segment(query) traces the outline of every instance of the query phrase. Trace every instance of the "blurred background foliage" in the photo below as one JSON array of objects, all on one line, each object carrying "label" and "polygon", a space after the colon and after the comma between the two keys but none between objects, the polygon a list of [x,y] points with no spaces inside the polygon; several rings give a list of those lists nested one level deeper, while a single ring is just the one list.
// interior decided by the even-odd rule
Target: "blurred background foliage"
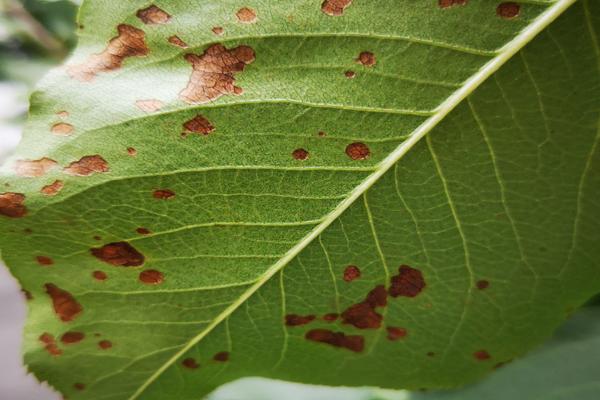
[{"label": "blurred background foliage", "polygon": [[[585,309],[576,313],[556,334],[554,338],[537,351],[494,372],[484,381],[458,391],[436,392],[397,392],[366,388],[360,389],[319,387],[251,378],[227,385],[211,396],[210,400],[453,400],[587,400],[600,399],[600,296]],[[51,68],[61,63],[69,54],[76,44],[76,18],[79,0],[0,0],[0,164],[6,158],[19,141],[27,109],[27,98],[38,80]],[[41,398],[37,394],[34,400],[45,400],[57,398],[49,390],[47,397]],[[6,360],[0,370],[19,367]],[[0,321],[0,325],[9,323],[19,325],[24,321]],[[22,301],[20,297],[15,297],[14,302]],[[14,330],[21,330],[21,326],[14,326]],[[35,384],[28,379],[24,384]]]}]

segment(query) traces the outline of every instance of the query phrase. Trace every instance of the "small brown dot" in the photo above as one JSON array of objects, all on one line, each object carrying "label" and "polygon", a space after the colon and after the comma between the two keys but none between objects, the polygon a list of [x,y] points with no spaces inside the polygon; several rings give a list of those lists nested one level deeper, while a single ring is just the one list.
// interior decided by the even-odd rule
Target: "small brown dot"
[{"label": "small brown dot", "polygon": [[321,6],[321,11],[326,14],[330,16],[342,16],[346,8],[352,4],[352,0],[325,0]]},{"label": "small brown dot", "polygon": [[343,277],[344,281],[349,282],[351,282],[359,278],[360,278],[361,274],[360,268],[354,265],[349,265],[345,268]]},{"label": "small brown dot", "polygon": [[61,136],[67,136],[73,133],[74,128],[71,124],[60,122],[62,123],[57,123],[52,126],[51,131],[53,134]]},{"label": "small brown dot", "polygon": [[86,386],[83,383],[75,383],[74,386],[74,388],[80,391],[86,390],[85,389]]},{"label": "small brown dot", "polygon": [[361,142],[356,142],[348,145],[345,151],[348,156],[353,160],[364,160],[370,157],[370,151],[369,147],[365,144]]},{"label": "small brown dot", "polygon": [[439,0],[438,4],[440,8],[447,8],[458,5],[466,5],[468,2],[468,0]]},{"label": "small brown dot", "polygon": [[212,28],[212,32],[216,35],[222,35],[224,32],[224,28],[219,26],[216,26]]},{"label": "small brown dot", "polygon": [[175,193],[172,191],[168,189],[158,189],[153,192],[153,196],[155,199],[159,199],[166,200],[175,197]]},{"label": "small brown dot", "polygon": [[376,59],[375,55],[371,52],[367,51],[361,52],[357,60],[359,63],[367,67],[373,67],[376,63]]},{"label": "small brown dot", "polygon": [[488,288],[490,284],[489,285],[489,281],[485,280],[481,280],[477,281],[476,285],[479,290],[483,290]]},{"label": "small brown dot", "polygon": [[496,14],[500,17],[506,19],[512,19],[518,17],[520,13],[520,4],[513,2],[504,2],[499,4],[496,10]]},{"label": "small brown dot", "polygon": [[142,227],[140,227],[136,229],[136,231],[137,233],[143,235],[148,235],[152,233],[149,229]]},{"label": "small brown dot", "polygon": [[37,256],[36,259],[39,264],[43,266],[49,266],[54,264],[54,262],[50,257],[44,256]]},{"label": "small brown dot", "polygon": [[236,14],[237,18],[239,22],[247,24],[251,24],[256,22],[257,18],[256,12],[253,9],[246,7],[239,9]]},{"label": "small brown dot", "polygon": [[322,131],[319,131],[318,134],[319,137],[325,137],[327,135],[326,132]]},{"label": "small brown dot", "polygon": [[388,333],[387,338],[391,341],[396,341],[406,337],[408,331],[404,328],[394,327],[387,327],[387,331]]},{"label": "small brown dot", "polygon": [[128,147],[127,149],[127,153],[131,156],[135,156],[137,155],[137,151],[136,149],[132,147]]},{"label": "small brown dot", "polygon": [[160,284],[164,281],[164,277],[162,273],[160,271],[154,270],[144,270],[146,271],[142,271],[139,275],[139,279],[142,283],[150,285],[156,285]]},{"label": "small brown dot", "polygon": [[431,352],[429,352],[425,354],[429,357],[434,357],[435,355],[435,353],[430,351]]},{"label": "small brown dot", "polygon": [[103,340],[98,342],[98,345],[100,349],[105,350],[112,348],[113,346],[112,342],[108,340]]},{"label": "small brown dot", "polygon": [[187,358],[182,361],[182,365],[185,367],[189,369],[195,369],[199,368],[199,365],[194,358]]},{"label": "small brown dot", "polygon": [[296,160],[298,160],[303,161],[308,159],[309,157],[309,152],[306,150],[302,148],[298,148],[292,152],[292,157]]},{"label": "small brown dot", "polygon": [[354,79],[356,77],[356,73],[353,71],[349,70],[344,73],[345,77],[349,79]]},{"label": "small brown dot", "polygon": [[93,239],[97,241],[101,241],[102,239],[103,238],[97,235],[92,237],[94,238]]},{"label": "small brown dot", "polygon": [[489,353],[485,350],[479,350],[473,353],[474,358],[480,361],[482,361],[489,360],[491,357]]},{"label": "small brown dot", "polygon": [[220,352],[214,355],[213,358],[214,361],[223,362],[227,362],[229,359],[229,352],[223,351],[225,352]]},{"label": "small brown dot", "polygon": [[326,314],[323,316],[323,320],[327,322],[332,322],[336,321],[339,317],[339,314],[335,313],[328,313],[330,314]]},{"label": "small brown dot", "polygon": [[77,343],[81,341],[85,338],[85,334],[81,332],[74,332],[70,331],[65,333],[61,336],[61,342],[66,345],[73,344]]},{"label": "small brown dot", "polygon": [[92,275],[94,279],[98,280],[99,281],[104,281],[108,279],[108,277],[106,273],[102,271],[96,270],[97,271],[93,271]]},{"label": "small brown dot", "polygon": [[189,47],[179,36],[175,35],[168,37],[168,42],[174,45],[175,46],[185,49]]},{"label": "small brown dot", "polygon": [[234,95],[239,96],[243,94],[244,93],[244,89],[242,87],[236,86],[234,88]]}]

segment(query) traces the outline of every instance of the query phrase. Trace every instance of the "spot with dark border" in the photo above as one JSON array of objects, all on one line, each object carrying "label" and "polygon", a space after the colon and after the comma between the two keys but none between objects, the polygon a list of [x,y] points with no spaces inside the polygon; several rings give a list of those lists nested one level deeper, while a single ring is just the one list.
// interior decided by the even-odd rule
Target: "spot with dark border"
[{"label": "spot with dark border", "polygon": [[50,297],[53,303],[54,310],[58,317],[64,322],[68,322],[72,321],[82,313],[83,309],[82,307],[68,291],[62,289],[51,283],[47,283],[45,286],[46,292]]},{"label": "spot with dark border", "polygon": [[199,365],[194,358],[187,358],[182,361],[182,365],[186,368],[189,369],[195,369],[199,368]]},{"label": "spot with dark border", "polygon": [[351,282],[361,277],[361,272],[359,268],[355,265],[349,265],[345,268],[343,276],[343,280],[347,282]]},{"label": "spot with dark border", "polygon": [[345,150],[346,153],[349,158],[356,161],[360,160],[364,160],[370,157],[370,151],[369,147],[365,144],[361,142],[355,142],[348,145]]},{"label": "spot with dark border", "polygon": [[78,343],[82,341],[85,337],[85,334],[81,332],[70,331],[63,334],[60,339],[63,344],[68,345]]},{"label": "spot with dark border", "polygon": [[401,265],[399,268],[399,273],[391,278],[391,284],[389,291],[390,296],[395,298],[400,296],[413,298],[417,296],[426,286],[424,278],[420,270],[411,267],[406,265]]},{"label": "spot with dark border", "polygon": [[306,150],[302,148],[298,148],[292,152],[292,156],[295,160],[304,161],[308,159],[309,157],[309,152]]},{"label": "spot with dark border", "polygon": [[145,258],[143,254],[142,254],[130,244],[126,242],[114,242],[105,245],[99,248],[91,248],[90,251],[92,255],[101,261],[115,266],[130,267],[140,266],[144,264]]},{"label": "spot with dark border", "polygon": [[225,351],[217,353],[213,356],[213,360],[219,362],[225,362],[229,361],[230,356],[229,352]]},{"label": "spot with dark border", "polygon": [[21,218],[27,214],[27,209],[24,203],[25,199],[25,195],[20,193],[7,192],[0,194],[0,215],[2,215],[11,218]]},{"label": "spot with dark border", "polygon": [[154,25],[165,24],[170,23],[171,17],[167,12],[154,5],[152,5],[144,9],[137,10],[136,16],[145,24],[150,25]]},{"label": "spot with dark border", "polygon": [[504,2],[499,4],[496,10],[496,14],[500,17],[506,19],[512,19],[518,17],[520,13],[520,7],[521,7],[518,3],[512,2]]},{"label": "spot with dark border", "polygon": [[148,285],[157,285],[163,283],[164,279],[164,275],[159,271],[155,270],[144,270],[146,271],[142,271],[139,275],[139,278],[140,282],[141,282]]},{"label": "spot with dark border", "polygon": [[181,135],[184,137],[188,136],[190,134],[197,134],[205,136],[213,132],[215,128],[208,119],[201,115],[197,115],[197,116],[183,124],[184,129]]}]

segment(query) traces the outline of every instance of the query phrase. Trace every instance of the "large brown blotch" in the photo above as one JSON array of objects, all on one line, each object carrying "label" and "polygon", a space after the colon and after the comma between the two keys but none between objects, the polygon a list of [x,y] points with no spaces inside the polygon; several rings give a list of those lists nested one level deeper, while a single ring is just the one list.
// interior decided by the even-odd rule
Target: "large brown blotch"
[{"label": "large brown blotch", "polygon": [[69,67],[67,71],[69,75],[73,78],[83,82],[90,82],[98,73],[112,71],[121,68],[124,60],[129,57],[139,57],[147,55],[149,51],[145,41],[145,32],[130,25],[125,24],[121,24],[117,26],[118,36],[112,38],[103,52],[91,55],[84,63]]},{"label": "large brown blotch", "polygon": [[219,98],[224,95],[233,94],[239,94],[241,89],[235,86],[235,74],[244,70],[246,66],[255,60],[255,53],[253,49],[247,46],[239,46],[235,48],[229,49],[220,44],[214,44],[204,51],[203,55],[187,54],[183,57],[192,64],[193,70],[187,87],[180,93],[180,97],[189,104],[206,103]]},{"label": "large brown blotch", "polygon": [[95,173],[102,173],[109,172],[109,167],[107,162],[101,156],[97,155],[92,155],[88,156],[84,156],[79,160],[71,163],[68,167],[64,168],[64,172],[70,175],[79,176],[87,176],[91,175]]},{"label": "large brown blotch", "polygon": [[55,312],[63,322],[69,322],[75,319],[83,311],[82,307],[68,291],[62,289],[51,283],[47,283],[45,286],[46,292],[50,297],[53,303],[54,310]]},{"label": "large brown blotch", "polygon": [[342,332],[336,332],[325,329],[314,329],[306,333],[305,338],[308,340],[327,344],[335,347],[344,348],[356,352],[362,352],[364,348],[364,337],[359,335],[347,335]]},{"label": "large brown blotch", "polygon": [[56,161],[46,157],[36,160],[18,160],[15,165],[15,170],[18,175],[24,177],[39,177],[44,175],[54,167],[57,165]]},{"label": "large brown blotch", "polygon": [[377,329],[381,327],[383,316],[376,311],[376,307],[385,307],[387,304],[387,291],[383,285],[379,285],[369,292],[364,301],[353,305],[341,313],[343,323],[351,325],[359,329]]},{"label": "large brown blotch", "polygon": [[25,216],[27,212],[27,208],[24,204],[25,199],[25,195],[18,193],[8,192],[0,194],[0,214],[10,218],[19,218]]},{"label": "large brown blotch", "polygon": [[116,266],[131,267],[144,265],[145,256],[142,254],[130,244],[126,242],[113,242],[105,245],[99,248],[94,248],[90,249],[91,254],[103,262]]},{"label": "large brown blotch", "polygon": [[411,267],[406,265],[401,265],[399,268],[399,273],[391,278],[391,284],[389,291],[390,296],[395,297],[403,296],[404,297],[416,297],[425,288],[426,284],[423,276],[420,270]]}]

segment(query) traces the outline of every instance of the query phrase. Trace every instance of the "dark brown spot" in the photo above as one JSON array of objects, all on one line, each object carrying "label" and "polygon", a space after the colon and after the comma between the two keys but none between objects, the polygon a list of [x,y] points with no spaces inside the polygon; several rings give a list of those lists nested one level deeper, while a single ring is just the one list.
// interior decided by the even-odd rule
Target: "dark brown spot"
[{"label": "dark brown spot", "polygon": [[322,4],[321,8],[322,12],[328,15],[333,16],[341,16],[344,12],[347,7],[351,5],[352,0],[325,0]]},{"label": "dark brown spot", "polygon": [[318,134],[319,137],[324,137],[326,136],[326,132],[322,131],[319,131]]},{"label": "dark brown spot", "polygon": [[379,285],[374,290],[370,291],[364,301],[353,305],[341,313],[343,323],[351,325],[359,329],[378,329],[381,325],[383,318],[375,309],[378,307],[385,307],[387,304],[387,293],[383,285]]},{"label": "dark brown spot", "polygon": [[45,286],[46,292],[50,297],[53,303],[54,311],[63,322],[69,322],[75,319],[83,311],[82,307],[69,292],[62,289],[51,283],[47,283]]},{"label": "dark brown spot", "polygon": [[315,329],[306,333],[305,338],[308,340],[327,344],[336,347],[344,348],[354,352],[362,352],[364,348],[364,337],[357,335],[347,335],[342,332],[334,332],[330,330],[322,329]]},{"label": "dark brown spot", "polygon": [[23,294],[26,300],[29,301],[33,299],[31,292],[25,289],[21,289],[21,291]]},{"label": "dark brown spot", "polygon": [[408,331],[404,328],[396,327],[387,327],[387,338],[391,341],[396,341],[406,337]]},{"label": "dark brown spot", "polygon": [[309,157],[309,152],[306,150],[302,148],[298,148],[292,152],[292,157],[296,160],[303,161],[308,159]]},{"label": "dark brown spot", "polygon": [[63,181],[59,180],[55,180],[53,183],[45,186],[40,190],[41,193],[47,196],[53,196],[57,194],[63,189],[64,185]]},{"label": "dark brown spot", "polygon": [[108,279],[108,277],[106,273],[102,271],[96,270],[97,271],[93,271],[92,275],[94,279],[98,280],[99,281],[104,281]]},{"label": "dark brown spot", "polygon": [[54,262],[50,257],[44,256],[37,256],[36,259],[38,263],[39,264],[43,266],[49,266],[54,264]]},{"label": "dark brown spot", "polygon": [[429,352],[425,354],[429,357],[434,357],[435,355],[435,353],[430,351],[431,352]]},{"label": "dark brown spot", "polygon": [[255,54],[253,49],[247,46],[239,46],[235,48],[229,49],[220,44],[214,44],[204,51],[203,55],[186,54],[184,58],[192,64],[193,70],[187,87],[180,93],[180,97],[185,101],[192,104],[197,103],[206,103],[219,98],[224,95],[235,93],[235,74],[244,70],[246,66],[255,61]]},{"label": "dark brown spot", "polygon": [[454,6],[462,5],[466,5],[468,2],[468,0],[438,0],[438,4],[440,8],[448,8]]},{"label": "dark brown spot", "polygon": [[75,383],[74,386],[75,389],[81,391],[85,390],[86,386],[82,383]]},{"label": "dark brown spot", "polygon": [[109,171],[109,167],[107,162],[99,155],[92,155],[90,156],[83,156],[80,160],[73,162],[67,167],[64,170],[64,172],[70,175],[79,176],[87,176],[91,175],[95,173],[105,173]]},{"label": "dark brown spot", "polygon": [[113,343],[111,341],[107,340],[102,340],[98,342],[98,347],[103,350],[105,350],[109,349],[113,347]]},{"label": "dark brown spot", "polygon": [[476,285],[479,290],[483,290],[488,288],[489,286],[489,281],[485,280],[480,280],[476,282]]},{"label": "dark brown spot", "polygon": [[349,70],[344,73],[344,74],[346,78],[350,79],[354,79],[356,77],[356,73],[354,71],[350,70]]},{"label": "dark brown spot", "polygon": [[66,345],[73,344],[77,343],[81,341],[85,338],[85,334],[81,332],[74,332],[70,331],[65,333],[61,336],[61,342]]},{"label": "dark brown spot", "polygon": [[195,369],[199,368],[199,365],[194,358],[187,358],[182,361],[182,365],[185,367],[189,369]]},{"label": "dark brown spot", "polygon": [[197,115],[197,116],[183,124],[184,131],[182,132],[182,136],[186,136],[190,134],[194,133],[202,135],[207,135],[214,131],[215,127],[206,118],[201,115]]},{"label": "dark brown spot", "polygon": [[2,215],[11,218],[19,218],[25,216],[27,212],[27,208],[24,204],[25,198],[25,194],[8,192],[0,194],[0,215]]},{"label": "dark brown spot", "polygon": [[300,315],[293,314],[289,314],[285,316],[285,322],[286,326],[300,326],[308,324],[314,320],[316,319],[315,315],[300,316]]},{"label": "dark brown spot", "polygon": [[94,248],[90,249],[91,254],[102,261],[115,266],[122,266],[126,267],[143,265],[145,259],[143,255],[127,242],[115,242],[104,245],[100,248]]},{"label": "dark brown spot", "polygon": [[99,236],[97,235],[96,235],[97,236],[93,236],[93,239],[99,241],[103,239]]},{"label": "dark brown spot", "polygon": [[361,272],[359,268],[357,266],[353,265],[349,265],[345,268],[343,277],[344,281],[349,282],[351,282],[361,277]]},{"label": "dark brown spot", "polygon": [[213,360],[219,362],[226,362],[228,361],[230,356],[229,352],[223,351],[225,352],[220,352],[216,354],[213,356]]},{"label": "dark brown spot", "polygon": [[378,285],[372,290],[368,294],[365,300],[365,302],[369,304],[372,308],[379,307],[385,307],[387,304],[387,292],[384,285]]},{"label": "dark brown spot", "polygon": [[139,275],[139,279],[142,283],[150,285],[156,285],[160,284],[164,281],[164,277],[162,273],[160,271],[154,270],[144,270],[146,271],[142,271]]},{"label": "dark brown spot", "polygon": [[361,142],[355,142],[348,145],[345,150],[346,154],[353,160],[364,160],[370,157],[370,151],[369,147],[365,144]]},{"label": "dark brown spot", "polygon": [[103,52],[92,55],[82,64],[71,66],[68,70],[68,74],[73,78],[83,82],[90,82],[98,73],[112,71],[121,68],[125,58],[145,56],[150,52],[145,42],[145,32],[130,25],[122,24],[117,26],[118,36],[112,38]]},{"label": "dark brown spot", "polygon": [[216,35],[222,35],[224,32],[224,28],[219,26],[216,26],[212,28],[212,32]]},{"label": "dark brown spot", "polygon": [[361,52],[357,60],[359,63],[367,67],[373,67],[376,63],[376,58],[375,56],[372,52],[366,51],[362,52]]},{"label": "dark brown spot", "polygon": [[128,146],[127,151],[130,156],[135,156],[137,155],[137,151],[136,149],[132,147],[129,147]]},{"label": "dark brown spot", "polygon": [[510,19],[518,17],[520,12],[520,4],[513,2],[504,2],[499,4],[496,10],[496,14],[500,17],[506,19]]},{"label": "dark brown spot", "polygon": [[137,233],[143,235],[148,235],[152,233],[149,229],[142,227],[140,227],[136,229],[136,231]]},{"label": "dark brown spot", "polygon": [[72,124],[61,122],[54,124],[51,128],[51,132],[56,135],[62,136],[66,136],[70,135],[73,132],[74,128]]},{"label": "dark brown spot", "polygon": [[147,113],[152,113],[160,110],[164,105],[162,101],[154,99],[149,99],[145,100],[137,100],[135,103],[136,107],[142,111],[146,112]]},{"label": "dark brown spot", "polygon": [[43,333],[39,338],[40,341],[44,344],[44,348],[50,355],[54,356],[58,356],[62,354],[62,350],[57,346],[54,336],[48,333]]},{"label": "dark brown spot", "polygon": [[145,24],[150,25],[165,24],[169,22],[171,18],[171,16],[163,10],[158,7],[154,5],[148,7],[137,11],[136,16]]},{"label": "dark brown spot", "polygon": [[44,175],[57,165],[56,161],[45,157],[37,160],[20,160],[16,162],[15,167],[15,171],[19,176],[26,177],[39,177]]},{"label": "dark brown spot", "polygon": [[426,284],[421,271],[410,267],[406,265],[399,266],[399,274],[392,277],[391,280],[391,286],[389,289],[389,295],[395,298],[400,296],[407,297],[415,297],[425,288]]},{"label": "dark brown spot", "polygon": [[175,35],[168,37],[168,42],[174,45],[175,46],[185,49],[189,47],[187,43],[182,40],[179,36]]},{"label": "dark brown spot", "polygon": [[489,353],[485,350],[478,350],[473,353],[473,355],[476,360],[483,361],[489,360],[491,357]]},{"label": "dark brown spot", "polygon": [[175,193],[172,191],[168,189],[158,189],[153,192],[153,197],[156,199],[166,200],[175,197]]},{"label": "dark brown spot", "polygon": [[256,13],[253,9],[246,7],[239,9],[236,14],[236,16],[239,22],[247,24],[255,23],[257,19],[257,17]]},{"label": "dark brown spot", "polygon": [[339,314],[335,313],[328,313],[323,316],[323,320],[327,322],[332,322],[336,321],[339,317]]}]

